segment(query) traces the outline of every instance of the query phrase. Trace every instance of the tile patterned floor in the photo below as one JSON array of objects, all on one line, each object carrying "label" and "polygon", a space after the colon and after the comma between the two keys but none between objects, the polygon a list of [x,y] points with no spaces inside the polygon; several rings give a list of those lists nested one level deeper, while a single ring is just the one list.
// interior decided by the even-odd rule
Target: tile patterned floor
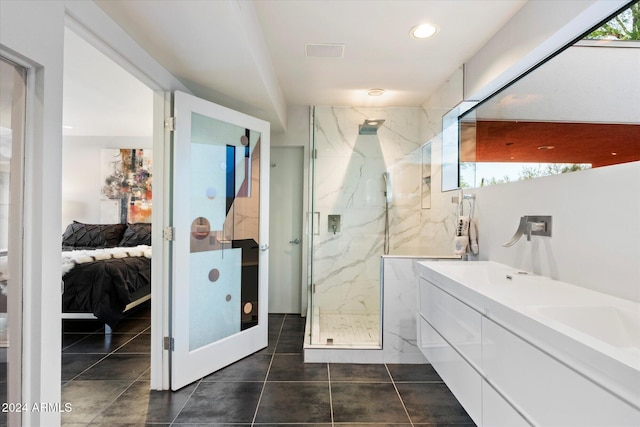
[{"label": "tile patterned floor", "polygon": [[321,313],[319,317],[319,339],[316,344],[324,345],[330,340],[335,345],[350,345],[356,342],[358,345],[379,346],[379,338],[380,320],[379,315],[368,315],[328,313]]},{"label": "tile patterned floor", "polygon": [[212,374],[176,392],[149,391],[149,309],[145,308],[133,313],[117,327],[110,338],[95,329],[96,323],[65,320],[63,337],[62,402],[71,402],[73,411],[63,414],[63,425],[68,427],[85,426],[121,427],[146,426],[264,426],[297,425],[301,427],[332,426],[350,427],[363,426],[381,427],[402,426],[474,426],[472,421],[430,365],[406,365],[388,364],[368,365],[303,363],[302,347],[304,332],[304,318],[288,315],[269,315],[269,347],[217,372]]}]

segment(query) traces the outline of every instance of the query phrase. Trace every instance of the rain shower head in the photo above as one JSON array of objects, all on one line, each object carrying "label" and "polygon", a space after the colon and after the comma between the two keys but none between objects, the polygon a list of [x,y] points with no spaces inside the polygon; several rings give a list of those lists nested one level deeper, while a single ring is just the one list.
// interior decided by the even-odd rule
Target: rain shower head
[{"label": "rain shower head", "polygon": [[359,125],[359,135],[375,135],[380,126],[384,123],[385,119],[366,119],[363,124]]}]

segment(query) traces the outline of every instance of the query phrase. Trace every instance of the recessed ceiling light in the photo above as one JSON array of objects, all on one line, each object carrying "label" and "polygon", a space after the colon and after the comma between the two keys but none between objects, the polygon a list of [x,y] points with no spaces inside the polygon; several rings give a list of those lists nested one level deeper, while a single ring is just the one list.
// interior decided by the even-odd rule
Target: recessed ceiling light
[{"label": "recessed ceiling light", "polygon": [[612,157],[613,156],[616,156],[617,154],[617,152],[611,152]]},{"label": "recessed ceiling light", "polygon": [[423,39],[431,37],[437,33],[438,27],[432,24],[425,23],[414,26],[410,31],[410,36],[417,39]]},{"label": "recessed ceiling light", "polygon": [[380,96],[384,94],[385,93],[384,89],[376,88],[372,89],[369,89],[367,93],[368,93],[369,96]]},{"label": "recessed ceiling light", "polygon": [[550,150],[555,149],[555,146],[551,145],[546,145],[542,146],[540,146],[539,145],[538,150]]}]

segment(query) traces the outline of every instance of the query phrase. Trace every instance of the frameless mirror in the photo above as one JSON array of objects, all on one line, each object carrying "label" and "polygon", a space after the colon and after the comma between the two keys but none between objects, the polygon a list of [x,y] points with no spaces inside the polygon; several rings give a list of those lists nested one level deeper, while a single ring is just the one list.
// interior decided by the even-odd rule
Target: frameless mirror
[{"label": "frameless mirror", "polygon": [[[515,82],[469,110],[457,115],[455,131],[460,187],[476,187],[640,160],[640,73],[640,44],[638,30],[640,18],[640,3],[635,3],[573,45],[565,49]],[[456,180],[449,177],[448,182]]]}]

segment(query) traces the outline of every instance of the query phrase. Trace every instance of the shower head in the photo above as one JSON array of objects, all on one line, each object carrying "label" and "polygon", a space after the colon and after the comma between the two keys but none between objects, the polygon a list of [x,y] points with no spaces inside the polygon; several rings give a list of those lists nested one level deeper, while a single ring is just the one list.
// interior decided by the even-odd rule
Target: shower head
[{"label": "shower head", "polygon": [[384,123],[385,119],[366,119],[363,124],[359,125],[359,135],[375,135],[380,126]]}]

